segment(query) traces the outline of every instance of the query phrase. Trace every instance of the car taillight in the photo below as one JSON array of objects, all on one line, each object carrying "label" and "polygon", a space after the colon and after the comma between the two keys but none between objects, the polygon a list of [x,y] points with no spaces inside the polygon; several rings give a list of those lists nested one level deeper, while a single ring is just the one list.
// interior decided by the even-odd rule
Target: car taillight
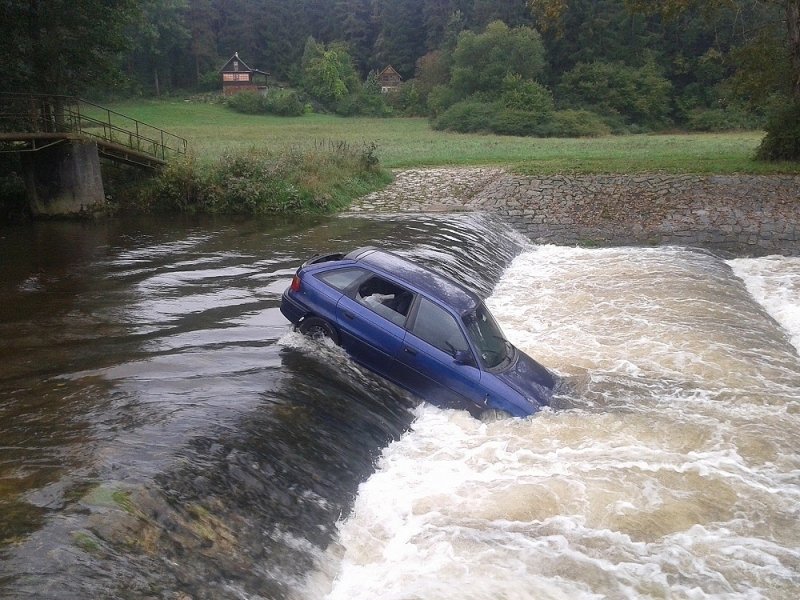
[{"label": "car taillight", "polygon": [[299,276],[298,275],[294,275],[290,286],[291,291],[296,293],[300,291],[301,287],[301,280]]}]

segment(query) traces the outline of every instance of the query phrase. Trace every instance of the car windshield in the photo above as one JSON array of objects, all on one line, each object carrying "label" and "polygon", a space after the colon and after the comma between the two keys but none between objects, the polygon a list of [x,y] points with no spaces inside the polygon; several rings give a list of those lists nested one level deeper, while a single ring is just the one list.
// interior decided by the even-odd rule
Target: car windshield
[{"label": "car windshield", "polygon": [[474,312],[464,317],[464,321],[470,338],[477,348],[483,363],[488,369],[499,365],[510,357],[510,346],[499,327],[485,306],[481,303]]}]

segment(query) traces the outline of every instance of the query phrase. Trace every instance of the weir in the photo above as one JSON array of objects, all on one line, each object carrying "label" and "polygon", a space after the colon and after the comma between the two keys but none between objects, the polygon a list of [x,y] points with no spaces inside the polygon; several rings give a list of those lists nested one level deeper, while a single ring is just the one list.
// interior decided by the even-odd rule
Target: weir
[{"label": "weir", "polygon": [[166,164],[169,158],[186,153],[186,140],[166,131],[88,101],[69,96],[4,93],[0,95],[0,152],[21,153],[25,181],[31,211],[34,216],[73,216],[100,212],[106,207],[100,158],[142,169],[155,170]]},{"label": "weir", "polygon": [[[800,292],[800,258],[780,257],[727,261],[711,253],[683,248],[582,248],[531,244],[495,216],[409,214],[260,220],[145,217],[96,223],[38,222],[7,229],[0,238],[0,436],[4,447],[0,475],[0,597],[49,599],[130,597],[303,600],[376,600],[414,596],[442,600],[557,597],[800,598],[797,448],[800,443],[800,366],[797,309]],[[426,405],[361,369],[337,348],[293,333],[277,307],[294,271],[312,252],[329,253],[373,243],[457,277],[483,295],[510,341],[569,379],[556,407],[530,418],[480,422],[467,414]]]}]

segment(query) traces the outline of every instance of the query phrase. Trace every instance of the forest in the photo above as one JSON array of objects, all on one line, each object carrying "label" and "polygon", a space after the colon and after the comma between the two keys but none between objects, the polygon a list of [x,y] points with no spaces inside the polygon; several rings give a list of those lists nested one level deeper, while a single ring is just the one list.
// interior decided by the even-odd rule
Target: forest
[{"label": "forest", "polygon": [[[434,127],[462,131],[489,130],[500,134],[560,136],[686,129],[708,131],[765,127],[783,136],[765,157],[797,159],[800,134],[800,0],[431,0],[12,0],[0,2],[7,41],[0,56],[10,68],[6,83],[10,89],[82,94],[102,99],[212,92],[220,90],[219,69],[235,51],[250,66],[270,73],[269,86],[277,95],[257,109],[289,114],[309,109],[347,115],[427,115]],[[400,89],[385,97],[376,89],[375,74],[390,64],[404,77]]]}]

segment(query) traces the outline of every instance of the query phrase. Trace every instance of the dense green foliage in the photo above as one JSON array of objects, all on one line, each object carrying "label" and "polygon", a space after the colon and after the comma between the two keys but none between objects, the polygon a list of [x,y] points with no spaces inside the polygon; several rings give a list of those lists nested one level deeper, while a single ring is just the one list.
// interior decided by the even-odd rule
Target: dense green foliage
[{"label": "dense green foliage", "polygon": [[656,67],[651,64],[640,67],[633,67],[620,63],[609,63],[596,61],[591,63],[579,63],[562,77],[558,87],[558,96],[565,105],[590,110],[609,117],[618,119],[626,124],[638,124],[646,127],[657,128],[668,123],[670,110],[669,95],[671,88],[670,82],[660,75]]},{"label": "dense green foliage", "polygon": [[[558,109],[619,110],[620,101],[598,98],[590,109],[584,94],[559,97],[563,77],[581,65],[614,65],[617,83],[604,91],[615,94],[633,78],[651,77],[650,89],[667,81],[666,109],[651,97],[647,107],[633,107],[631,116],[623,114],[617,122],[636,121],[641,128],[688,122],[691,111],[732,107],[762,115],[770,97],[788,94],[791,75],[787,52],[784,6],[799,0],[771,2],[740,0],[664,0],[405,0],[147,0],[137,5],[143,16],[128,27],[133,48],[120,63],[135,91],[154,92],[157,81],[161,91],[219,86],[218,68],[237,50],[248,65],[270,72],[273,78],[307,91],[313,86],[329,109],[352,90],[350,66],[360,81],[391,63],[411,88],[390,101],[399,113],[416,114],[429,110],[428,97],[437,85],[452,85],[457,97],[448,104],[498,84],[510,71],[553,89]],[[310,68],[318,81],[308,82],[307,38],[331,54]],[[508,50],[509,45],[519,48],[523,32],[531,38],[523,56]],[[509,62],[500,70],[496,54],[504,54]]]},{"label": "dense green foliage", "polygon": [[226,100],[229,107],[238,112],[248,114],[270,114],[291,117],[302,116],[305,112],[305,105],[300,96],[295,90],[274,89],[265,94],[251,91],[245,91],[234,95]]},{"label": "dense green foliage", "polygon": [[173,162],[149,185],[139,192],[138,201],[124,201],[120,209],[160,210],[217,214],[272,214],[306,212],[316,213],[329,212],[341,208],[354,198],[386,184],[391,176],[379,167],[374,145],[355,149],[344,143],[331,143],[306,151],[292,150],[278,154],[262,150],[229,152],[212,162],[199,161],[193,157]]},{"label": "dense green foliage", "polygon": [[[297,100],[318,110],[346,115],[425,115],[438,118],[457,103],[469,101],[467,115],[475,115],[476,104],[501,104],[498,131],[535,132],[575,130],[566,124],[592,121],[591,131],[600,131],[597,118],[616,132],[657,130],[676,126],[705,130],[763,125],[768,108],[800,94],[800,16],[795,15],[800,0],[142,0],[52,0],[3,0],[3,22],[7,36],[0,61],[9,67],[4,80],[9,89],[40,89],[121,96],[220,89],[219,68],[236,50],[249,65],[271,73],[270,88],[289,87],[305,96],[274,96],[273,114],[295,114]],[[367,78],[391,63],[405,79],[400,90],[381,97]],[[541,105],[522,106],[525,97],[544,102],[550,92],[554,106],[545,120]],[[503,89],[509,75],[520,79],[517,97]],[[114,68],[125,78],[111,85]]]},{"label": "dense green foliage", "polygon": [[[248,62],[302,93],[302,104],[343,115],[431,115],[440,125],[453,119],[440,117],[457,103],[503,104],[494,130],[537,135],[560,135],[560,131],[584,129],[562,126],[589,118],[593,132],[651,131],[678,126],[702,130],[762,126],[768,105],[787,93],[786,28],[781,24],[783,2],[670,0],[662,4],[639,0],[321,0],[148,0],[141,5],[151,27],[133,27],[135,48],[123,65],[136,89],[213,87],[219,66],[236,50]],[[540,106],[521,106],[519,100],[499,99],[505,78],[512,75],[549,91],[554,105],[545,121]],[[390,63],[404,78],[402,89],[381,98],[365,81]],[[474,117],[476,111],[457,107],[453,111]],[[464,123],[457,130],[473,130],[476,124]]]},{"label": "dense green foliage", "polygon": [[524,80],[533,80],[542,73],[545,63],[545,51],[538,32],[528,27],[510,28],[499,20],[488,25],[484,33],[476,34],[467,30],[459,36],[457,45],[453,53],[450,85],[459,97],[464,98],[479,93],[494,97],[501,91],[504,80],[511,75],[515,75]]},{"label": "dense green foliage", "polygon": [[758,157],[765,160],[800,160],[800,101],[776,110],[769,120],[767,127],[767,133],[758,150]]},{"label": "dense green foliage", "polygon": [[136,22],[138,4],[133,0],[3,0],[0,4],[0,30],[3,35],[3,42],[0,46],[0,64],[2,68],[2,91],[40,92],[54,94],[78,94],[97,86],[113,87],[118,82],[115,78],[120,52],[130,47],[127,32]]}]

